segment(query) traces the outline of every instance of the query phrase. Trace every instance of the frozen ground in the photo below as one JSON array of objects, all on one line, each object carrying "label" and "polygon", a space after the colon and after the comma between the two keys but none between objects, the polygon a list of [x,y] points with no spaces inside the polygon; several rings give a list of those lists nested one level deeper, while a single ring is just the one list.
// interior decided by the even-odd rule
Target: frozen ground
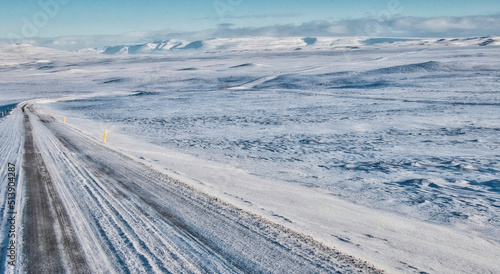
[{"label": "frozen ground", "polygon": [[[41,111],[59,119],[67,115],[69,125],[99,141],[105,128],[109,130],[109,146],[237,206],[309,235],[389,271],[466,272],[498,271],[493,258],[498,251],[500,231],[500,81],[500,49],[492,42],[482,46],[478,44],[495,38],[453,40],[366,45],[357,44],[334,49],[320,48],[299,51],[283,49],[216,52],[192,51],[162,55],[132,55],[110,56],[87,54],[72,54],[22,45],[2,47],[3,56],[1,62],[2,106],[31,99],[74,95],[63,100],[56,99],[36,102]],[[75,94],[90,94],[86,98]]]}]

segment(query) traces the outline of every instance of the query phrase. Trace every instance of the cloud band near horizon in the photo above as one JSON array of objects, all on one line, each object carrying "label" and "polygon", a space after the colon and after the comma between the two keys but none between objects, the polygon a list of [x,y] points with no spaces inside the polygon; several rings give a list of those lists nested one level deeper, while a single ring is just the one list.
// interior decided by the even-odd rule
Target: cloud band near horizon
[{"label": "cloud band near horizon", "polygon": [[279,25],[257,28],[232,28],[232,24],[221,24],[214,34],[217,37],[272,36],[284,37],[291,36],[355,36],[378,37],[416,37],[420,38],[435,37],[460,37],[479,36],[500,35],[500,14],[495,15],[481,16],[445,17],[435,17],[431,18],[413,17],[408,16],[404,17],[384,18],[368,18],[334,21],[334,22],[322,20],[309,22],[298,25]]}]

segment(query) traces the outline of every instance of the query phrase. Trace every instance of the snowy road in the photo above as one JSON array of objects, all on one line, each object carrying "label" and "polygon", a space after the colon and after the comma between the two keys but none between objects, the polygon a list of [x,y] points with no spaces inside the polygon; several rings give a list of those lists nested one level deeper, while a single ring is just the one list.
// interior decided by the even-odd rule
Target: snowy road
[{"label": "snowy road", "polygon": [[27,105],[24,109],[25,151],[24,161],[27,194],[28,198],[23,218],[26,225],[24,270],[44,269],[77,272],[131,272],[135,273],[156,272],[270,272],[281,273],[290,272],[301,273],[336,272],[378,272],[375,268],[354,258],[327,247],[312,239],[201,193],[180,182],[170,178],[92,141],[49,116],[38,113]]}]

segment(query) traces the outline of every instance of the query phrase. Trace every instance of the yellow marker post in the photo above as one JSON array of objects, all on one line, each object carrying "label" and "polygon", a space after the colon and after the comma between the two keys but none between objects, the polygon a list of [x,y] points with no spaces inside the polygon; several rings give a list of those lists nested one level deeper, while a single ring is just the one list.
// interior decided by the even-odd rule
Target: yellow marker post
[{"label": "yellow marker post", "polygon": [[66,116],[64,116],[64,123],[66,123]]},{"label": "yellow marker post", "polygon": [[103,142],[106,143],[107,137],[107,130],[105,130],[104,135]]}]

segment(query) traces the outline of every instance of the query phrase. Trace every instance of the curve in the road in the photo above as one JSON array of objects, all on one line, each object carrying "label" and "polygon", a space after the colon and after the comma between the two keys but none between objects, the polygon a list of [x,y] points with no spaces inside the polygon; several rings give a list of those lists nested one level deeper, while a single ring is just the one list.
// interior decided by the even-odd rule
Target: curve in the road
[{"label": "curve in the road", "polygon": [[[200,192],[185,184],[149,168],[119,153],[88,139],[83,135],[45,115],[33,113],[32,121],[37,127],[38,140],[44,140],[45,160],[50,162],[51,167],[58,165],[65,170],[57,174],[58,182],[54,188],[44,164],[33,141],[28,119],[26,119],[26,150],[32,153],[28,157],[34,159],[26,168],[32,170],[28,178],[41,178],[46,183],[29,191],[29,195],[48,199],[56,209],[61,204],[56,188],[63,197],[62,201],[74,201],[71,212],[76,212],[74,208],[78,206],[79,218],[65,214],[65,210],[55,210],[57,218],[53,220],[45,213],[30,209],[32,218],[39,219],[38,215],[45,216],[40,222],[55,222],[60,225],[45,228],[45,233],[54,233],[50,230],[59,226],[68,237],[67,242],[57,243],[57,239],[52,239],[45,248],[50,249],[53,245],[61,247],[52,252],[55,257],[54,266],[65,265],[60,262],[67,246],[73,246],[77,250],[70,256],[69,265],[85,269],[85,260],[81,255],[85,253],[88,261],[104,260],[110,263],[100,265],[106,267],[111,266],[115,269],[93,269],[99,271],[126,272],[198,272],[213,273],[222,272],[245,273],[335,273],[380,272],[369,264],[325,246],[311,238],[247,212]],[[88,259],[92,252],[81,252],[77,245],[78,239],[69,236],[76,234],[71,230],[70,222],[87,224],[91,229],[77,231],[80,242],[90,239],[97,239],[90,243],[100,246],[84,245],[84,249],[101,250],[98,257]],[[34,234],[38,233],[39,228],[32,228]],[[34,257],[28,251],[28,261]],[[32,199],[31,203],[44,203]],[[34,254],[38,251],[29,246]]]}]

